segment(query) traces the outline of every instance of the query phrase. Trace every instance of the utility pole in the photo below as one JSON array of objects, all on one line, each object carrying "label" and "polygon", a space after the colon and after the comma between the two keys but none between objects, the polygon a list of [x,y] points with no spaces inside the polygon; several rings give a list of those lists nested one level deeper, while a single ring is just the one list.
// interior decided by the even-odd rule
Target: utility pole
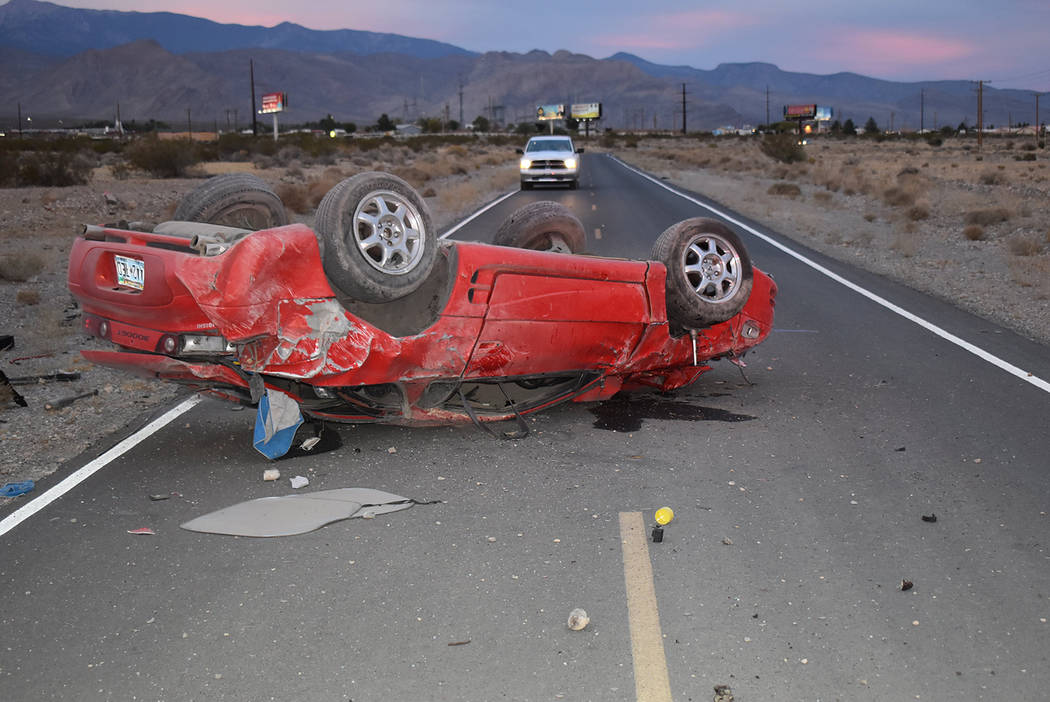
[{"label": "utility pole", "polygon": [[1036,92],[1035,99],[1035,142],[1037,149],[1039,144],[1040,131],[1039,114],[1039,100],[1040,94]]},{"label": "utility pole", "polygon": [[686,84],[682,82],[681,87],[681,133],[683,137],[689,132],[686,132]]},{"label": "utility pole", "polygon": [[983,81],[978,81],[978,103],[977,108],[978,112],[977,116],[978,130],[978,150],[981,150],[983,143]]},{"label": "utility pole", "polygon": [[255,97],[254,76],[253,60],[250,58],[250,72],[251,94],[252,131],[253,136],[257,136],[257,117]]},{"label": "utility pole", "polygon": [[920,91],[920,135],[924,133],[924,89]]},{"label": "utility pole", "polygon": [[766,118],[765,125],[768,130],[770,120],[769,91],[769,87],[767,83],[765,92],[765,96]]},{"label": "utility pole", "polygon": [[459,122],[462,129],[464,123],[463,104],[463,88],[464,86],[462,76],[460,76],[459,85]]},{"label": "utility pole", "polygon": [[19,138],[21,139],[23,135],[22,130],[22,124],[21,105],[18,101],[18,128]]},{"label": "utility pole", "polygon": [[187,112],[188,137],[188,140],[192,141],[192,127],[191,112],[191,108],[187,107]]}]

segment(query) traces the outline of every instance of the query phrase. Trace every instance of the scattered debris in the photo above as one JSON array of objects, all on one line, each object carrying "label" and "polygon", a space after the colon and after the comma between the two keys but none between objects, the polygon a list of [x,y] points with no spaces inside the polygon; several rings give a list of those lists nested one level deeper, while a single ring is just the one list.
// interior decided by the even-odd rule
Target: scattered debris
[{"label": "scattered debris", "polygon": [[894,450],[897,452],[904,452],[906,451],[906,447],[902,446]]},{"label": "scattered debris", "polygon": [[321,436],[315,436],[308,438],[301,443],[301,448],[306,451],[311,451],[321,440]]},{"label": "scattered debris", "polygon": [[447,645],[451,647],[452,646],[461,646],[466,645],[471,643],[470,639],[466,640],[453,642],[448,643]]},{"label": "scattered debris", "polygon": [[51,357],[55,354],[52,352],[34,355],[15,358],[8,362],[14,365],[18,365],[21,361],[38,359]]},{"label": "scattered debris", "polygon": [[730,686],[722,684],[713,686],[715,694],[712,702],[733,702],[734,698]]},{"label": "scattered debris", "polygon": [[171,494],[151,494],[148,498],[152,501],[161,501],[166,500],[171,498]]},{"label": "scattered debris", "polygon": [[367,488],[341,488],[309,493],[260,498],[240,503],[196,518],[181,525],[185,530],[236,536],[270,537],[287,536],[310,532],[334,522],[355,517],[363,517],[406,509],[416,504],[434,504]]},{"label": "scattered debris", "polygon": [[293,489],[298,489],[306,486],[309,484],[309,480],[306,477],[297,475],[290,479],[290,484]]},{"label": "scattered debris", "polygon": [[389,454],[393,454],[397,453],[397,449],[394,447],[390,447],[386,450]]},{"label": "scattered debris", "polygon": [[10,482],[0,487],[0,497],[13,497],[27,493],[34,489],[35,485],[33,479],[21,482]]},{"label": "scattered debris", "polygon": [[148,527],[144,527],[140,528],[134,529],[126,531],[128,534],[137,535],[155,535],[155,531]]},{"label": "scattered debris", "polygon": [[723,537],[722,542],[723,544],[727,546],[731,546],[733,545],[733,541],[728,537]]},{"label": "scattered debris", "polygon": [[28,407],[28,402],[14,388],[10,381],[4,373],[0,370],[0,407],[5,407],[12,402],[18,406],[23,407]]},{"label": "scattered debris", "polygon": [[580,608],[575,608],[570,612],[567,624],[569,628],[574,631],[580,631],[587,627],[589,623],[589,617],[584,609]]},{"label": "scattered debris", "polygon": [[651,539],[653,543],[661,543],[663,540],[663,528],[659,526],[653,526],[651,534]]},{"label": "scattered debris", "polygon": [[280,476],[280,470],[273,468],[264,470],[263,475],[263,481],[274,481],[279,480]]},{"label": "scattered debris", "polygon": [[662,507],[656,511],[654,517],[657,524],[664,526],[670,523],[674,517],[674,513],[672,509],[668,507]]},{"label": "scattered debris", "polygon": [[911,581],[906,579],[902,579],[899,589],[902,591],[907,591],[911,589],[915,584]]},{"label": "scattered debris", "polygon": [[936,514],[931,513],[930,515],[922,515],[922,521],[926,522],[931,523],[937,522],[937,518]]},{"label": "scattered debris", "polygon": [[4,351],[10,349],[14,347],[14,335],[0,335],[0,351]]},{"label": "scattered debris", "polygon": [[82,375],[78,372],[72,372],[56,371],[50,373],[35,375],[14,377],[8,379],[12,385],[27,385],[49,381],[58,381],[69,382],[79,380]]},{"label": "scattered debris", "polygon": [[72,404],[78,400],[97,395],[98,393],[98,389],[92,391],[71,396],[50,402],[45,404],[45,410],[58,410],[66,407]]}]

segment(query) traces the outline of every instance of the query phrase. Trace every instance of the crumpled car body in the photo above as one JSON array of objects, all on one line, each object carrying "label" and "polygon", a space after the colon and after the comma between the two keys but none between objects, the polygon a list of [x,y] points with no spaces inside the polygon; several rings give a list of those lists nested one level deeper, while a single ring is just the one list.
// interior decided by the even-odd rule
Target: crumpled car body
[{"label": "crumpled car body", "polygon": [[435,271],[423,287],[401,299],[379,304],[359,303],[336,294],[323,273],[318,236],[307,226],[295,224],[250,233],[216,255],[202,255],[181,236],[88,226],[71,248],[68,284],[83,309],[83,330],[113,342],[115,349],[83,351],[89,361],[140,375],[176,382],[206,394],[244,404],[256,404],[263,393],[279,393],[294,401],[307,419],[345,422],[440,423],[514,419],[565,401],[603,400],[623,391],[646,389],[669,391],[691,384],[715,359],[739,359],[772,331],[776,284],[756,268],[752,292],[742,311],[728,321],[691,332],[672,329],[665,308],[665,266],[659,262],[621,260],[462,242],[442,242]]}]

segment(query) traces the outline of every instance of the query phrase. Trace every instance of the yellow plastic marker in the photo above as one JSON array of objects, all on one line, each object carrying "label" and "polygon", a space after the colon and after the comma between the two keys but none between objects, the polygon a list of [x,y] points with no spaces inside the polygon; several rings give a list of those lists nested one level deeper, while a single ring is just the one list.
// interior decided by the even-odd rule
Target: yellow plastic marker
[{"label": "yellow plastic marker", "polygon": [[673,520],[674,516],[673,510],[668,507],[662,507],[655,512],[655,521],[661,526],[669,524]]}]

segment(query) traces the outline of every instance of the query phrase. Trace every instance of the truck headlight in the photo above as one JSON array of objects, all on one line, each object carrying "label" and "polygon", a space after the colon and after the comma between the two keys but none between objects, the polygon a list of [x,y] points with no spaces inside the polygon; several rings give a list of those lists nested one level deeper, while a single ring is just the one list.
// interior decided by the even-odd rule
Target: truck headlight
[{"label": "truck headlight", "polygon": [[575,170],[577,166],[577,162],[576,158],[567,158],[564,162],[566,168],[570,170]]},{"label": "truck headlight", "polygon": [[520,170],[527,170],[531,168],[532,162],[531,160],[523,157],[520,161]]}]

